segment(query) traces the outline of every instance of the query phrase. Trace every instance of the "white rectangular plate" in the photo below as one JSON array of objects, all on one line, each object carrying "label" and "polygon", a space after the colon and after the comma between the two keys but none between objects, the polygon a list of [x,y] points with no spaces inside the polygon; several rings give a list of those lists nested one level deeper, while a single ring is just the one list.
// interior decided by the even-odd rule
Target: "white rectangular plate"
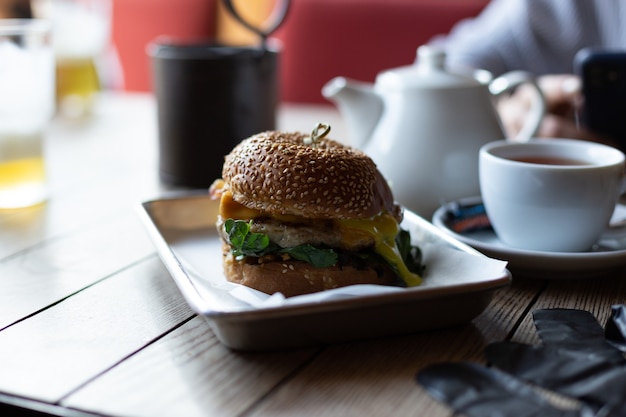
[{"label": "white rectangular plate", "polygon": [[[510,283],[511,275],[505,267],[481,274],[482,268],[491,260],[468,246],[445,234],[424,219],[407,211],[402,226],[411,232],[413,243],[429,249],[430,257],[425,259],[426,268],[423,285],[411,288],[381,288],[381,292],[316,300],[265,306],[251,305],[234,296],[231,290],[236,285],[227,282],[222,273],[221,244],[215,228],[218,205],[204,192],[164,196],[142,203],[140,213],[159,255],[185,298],[193,310],[207,319],[221,342],[233,349],[242,350],[259,350],[287,348],[409,333],[458,325],[469,322],[484,310],[492,299],[494,291]],[[455,258],[454,265],[446,265],[446,260]]]}]

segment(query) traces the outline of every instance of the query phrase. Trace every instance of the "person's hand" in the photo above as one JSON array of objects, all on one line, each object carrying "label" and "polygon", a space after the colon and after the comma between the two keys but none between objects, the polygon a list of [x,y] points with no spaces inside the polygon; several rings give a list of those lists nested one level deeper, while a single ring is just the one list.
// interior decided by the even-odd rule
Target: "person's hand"
[{"label": "person's hand", "polygon": [[[561,74],[557,75],[547,75],[538,77],[537,82],[544,95],[546,102],[546,114],[536,135],[538,137],[549,137],[581,139],[607,143],[606,139],[595,133],[588,130],[581,125],[578,118],[580,107],[582,103],[581,84],[579,77],[569,74]],[[521,129],[531,105],[532,99],[536,93],[529,85],[521,85],[512,95],[501,98],[498,102],[498,111],[508,137],[514,137]]]}]

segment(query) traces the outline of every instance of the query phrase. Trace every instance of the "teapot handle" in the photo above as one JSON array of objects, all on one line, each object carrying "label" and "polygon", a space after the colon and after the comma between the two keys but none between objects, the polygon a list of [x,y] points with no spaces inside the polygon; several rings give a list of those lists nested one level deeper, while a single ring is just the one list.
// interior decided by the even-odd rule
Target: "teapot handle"
[{"label": "teapot handle", "polygon": [[536,135],[546,111],[546,105],[545,98],[533,75],[524,71],[511,71],[500,76],[489,83],[489,90],[491,94],[497,97],[506,92],[510,91],[514,88],[522,84],[529,84],[535,91],[528,115],[520,131],[512,140],[519,142],[525,142]]}]

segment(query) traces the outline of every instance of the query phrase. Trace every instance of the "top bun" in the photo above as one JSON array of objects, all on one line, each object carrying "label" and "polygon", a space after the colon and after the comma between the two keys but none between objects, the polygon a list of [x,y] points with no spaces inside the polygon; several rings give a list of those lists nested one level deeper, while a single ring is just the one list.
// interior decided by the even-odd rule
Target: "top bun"
[{"label": "top bun", "polygon": [[379,214],[384,208],[399,218],[399,207],[395,205],[390,188],[372,160],[362,152],[326,138],[312,144],[307,144],[308,135],[297,132],[268,131],[260,133],[242,141],[226,156],[222,174],[223,179],[228,185],[235,201],[249,208],[275,215],[293,215],[316,219],[345,219],[366,218]]}]

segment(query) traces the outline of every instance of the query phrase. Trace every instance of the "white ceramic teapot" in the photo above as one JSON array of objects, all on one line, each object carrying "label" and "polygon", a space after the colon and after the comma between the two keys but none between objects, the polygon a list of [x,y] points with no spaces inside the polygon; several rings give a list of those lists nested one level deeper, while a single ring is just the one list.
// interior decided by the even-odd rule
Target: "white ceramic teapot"
[{"label": "white ceramic teapot", "polygon": [[[530,83],[538,91],[530,113],[519,135],[511,140],[525,141],[536,133],[545,112],[545,101],[533,77],[529,74],[518,71],[508,73],[492,80],[487,71],[479,71],[471,75],[451,72],[445,69],[445,52],[428,46],[420,46],[416,64],[385,71],[378,74],[374,85],[338,77],[331,80],[323,87],[322,94],[337,105],[351,133],[352,145],[363,150],[372,158],[389,182],[397,201],[428,220],[441,204],[460,198],[479,195],[478,170],[478,156],[480,147],[487,142],[503,139],[505,135],[494,105],[495,97],[523,83]],[[479,80],[475,74],[489,75],[488,80]]]}]

